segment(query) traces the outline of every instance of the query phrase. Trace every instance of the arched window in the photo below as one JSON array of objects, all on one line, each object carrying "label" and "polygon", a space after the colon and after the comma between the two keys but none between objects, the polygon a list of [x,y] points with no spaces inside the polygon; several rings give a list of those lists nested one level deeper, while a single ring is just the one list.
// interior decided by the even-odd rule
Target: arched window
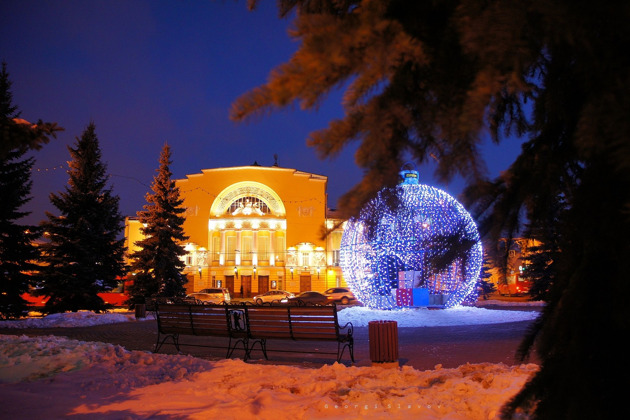
[{"label": "arched window", "polygon": [[250,196],[245,196],[233,201],[229,208],[228,208],[227,212],[234,216],[239,215],[264,215],[272,213],[269,208],[265,202],[260,199],[256,197]]},{"label": "arched window", "polygon": [[254,216],[259,215],[272,215],[276,217],[283,217],[287,214],[285,208],[278,194],[266,185],[252,181],[246,181],[233,184],[221,191],[212,204],[210,211],[211,215],[215,217],[223,217],[224,215],[245,216],[250,215]]}]

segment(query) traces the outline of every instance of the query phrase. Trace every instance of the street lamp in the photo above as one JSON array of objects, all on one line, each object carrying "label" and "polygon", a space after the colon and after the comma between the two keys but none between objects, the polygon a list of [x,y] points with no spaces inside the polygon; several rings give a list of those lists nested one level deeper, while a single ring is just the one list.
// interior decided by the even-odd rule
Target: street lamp
[{"label": "street lamp", "polygon": [[292,279],[293,279],[293,275],[294,269],[293,267],[290,267],[290,271]]},{"label": "street lamp", "polygon": [[236,266],[234,268],[234,274],[237,279],[238,277],[238,270]]}]

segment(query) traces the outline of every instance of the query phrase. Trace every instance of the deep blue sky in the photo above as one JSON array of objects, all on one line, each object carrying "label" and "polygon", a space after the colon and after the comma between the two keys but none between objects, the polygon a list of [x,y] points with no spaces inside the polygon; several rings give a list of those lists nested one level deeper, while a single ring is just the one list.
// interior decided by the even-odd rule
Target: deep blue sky
[{"label": "deep blue sky", "polygon": [[[361,174],[354,163],[351,149],[331,161],[321,161],[305,143],[308,133],[326,126],[328,121],[342,116],[339,92],[333,92],[316,113],[294,110],[281,111],[244,124],[233,123],[228,117],[230,105],[239,95],[265,82],[271,69],[288,59],[300,45],[287,36],[290,20],[279,20],[273,0],[263,0],[256,11],[248,13],[245,0],[212,1],[108,0],[44,1],[0,1],[0,59],[7,63],[11,80],[14,103],[22,112],[22,119],[56,122],[66,129],[34,156],[36,160],[32,200],[26,208],[33,212],[24,222],[37,223],[44,219],[44,210],[58,214],[48,199],[49,193],[62,191],[67,183],[68,145],[73,145],[90,121],[94,122],[115,194],[119,195],[121,213],[131,216],[141,210],[158,164],[159,152],[166,141],[172,146],[173,177],[181,178],[208,168],[249,165],[256,161],[263,166],[271,166],[277,153],[280,166],[328,176],[329,207],[335,207],[336,199],[360,180]],[[512,161],[520,147],[514,142],[500,147],[489,145],[486,150],[490,174],[495,175]],[[460,181],[444,185],[435,183],[429,173],[421,170],[421,180],[456,195],[461,189]]]}]

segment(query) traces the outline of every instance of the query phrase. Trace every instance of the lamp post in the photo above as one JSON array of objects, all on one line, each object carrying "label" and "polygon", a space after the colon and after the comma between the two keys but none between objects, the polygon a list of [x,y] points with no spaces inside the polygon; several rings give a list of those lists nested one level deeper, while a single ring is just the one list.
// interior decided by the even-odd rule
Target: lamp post
[{"label": "lamp post", "polygon": [[237,279],[238,277],[238,270],[236,266],[234,268],[234,274]]},{"label": "lamp post", "polygon": [[290,267],[290,271],[292,279],[293,279],[294,268],[292,267]]}]

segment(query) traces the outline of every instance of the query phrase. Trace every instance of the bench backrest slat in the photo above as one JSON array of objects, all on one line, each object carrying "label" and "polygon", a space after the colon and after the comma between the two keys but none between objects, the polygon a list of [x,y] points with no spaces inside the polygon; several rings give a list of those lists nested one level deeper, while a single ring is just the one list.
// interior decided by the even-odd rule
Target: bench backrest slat
[{"label": "bench backrest slat", "polygon": [[255,339],[260,338],[283,337],[287,338],[290,337],[290,326],[287,309],[284,307],[253,307],[247,309],[247,314],[250,336]]},{"label": "bench backrest slat", "polygon": [[203,336],[229,336],[230,333],[227,321],[226,308],[201,305],[181,304],[158,304],[158,324],[161,333],[167,334],[174,333]]},{"label": "bench backrest slat", "polygon": [[305,340],[311,339],[324,340],[337,340],[338,336],[338,329],[336,311],[336,307],[332,306],[325,306],[321,307],[290,307],[293,338]]}]

